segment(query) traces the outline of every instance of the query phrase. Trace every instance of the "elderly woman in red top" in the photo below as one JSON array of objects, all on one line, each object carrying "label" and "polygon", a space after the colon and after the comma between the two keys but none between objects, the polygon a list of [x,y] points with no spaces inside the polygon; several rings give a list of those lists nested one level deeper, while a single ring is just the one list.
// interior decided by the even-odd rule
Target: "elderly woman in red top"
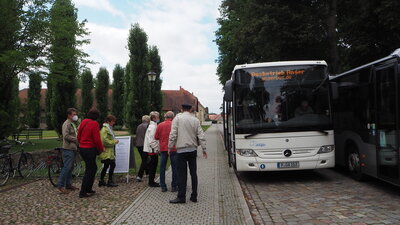
[{"label": "elderly woman in red top", "polygon": [[104,151],[100,135],[99,123],[96,121],[101,113],[97,109],[93,108],[87,113],[87,119],[84,119],[79,126],[77,138],[79,142],[79,148],[80,154],[85,163],[85,172],[82,181],[81,189],[79,195],[80,198],[91,197],[92,195],[96,192],[92,189],[97,169],[96,161],[96,157],[99,153]]},{"label": "elderly woman in red top", "polygon": [[160,184],[162,192],[166,192],[168,190],[165,181],[165,173],[167,160],[169,155],[171,161],[172,173],[171,192],[176,192],[178,186],[177,179],[176,156],[176,148],[172,149],[169,153],[168,145],[169,135],[171,130],[172,122],[174,115],[173,111],[169,111],[164,114],[165,121],[161,123],[157,126],[156,132],[154,138],[159,141],[160,151],[161,156],[160,169]]}]

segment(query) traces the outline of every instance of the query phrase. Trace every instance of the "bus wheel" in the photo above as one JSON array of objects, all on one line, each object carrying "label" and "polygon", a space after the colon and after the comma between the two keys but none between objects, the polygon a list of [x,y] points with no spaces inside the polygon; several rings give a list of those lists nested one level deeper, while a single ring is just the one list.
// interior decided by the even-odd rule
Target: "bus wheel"
[{"label": "bus wheel", "polygon": [[354,179],[359,181],[363,180],[364,176],[362,173],[361,169],[361,165],[360,158],[358,150],[354,147],[350,147],[348,153],[347,162],[347,166],[349,171],[351,175]]}]

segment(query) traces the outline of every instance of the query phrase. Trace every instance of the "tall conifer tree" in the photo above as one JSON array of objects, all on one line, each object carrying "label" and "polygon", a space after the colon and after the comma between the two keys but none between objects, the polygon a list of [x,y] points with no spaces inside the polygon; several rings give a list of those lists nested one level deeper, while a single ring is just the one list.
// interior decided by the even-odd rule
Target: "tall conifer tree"
[{"label": "tall conifer tree", "polygon": [[114,69],[113,72],[113,83],[112,87],[113,91],[112,98],[112,114],[117,118],[116,125],[123,126],[124,104],[124,68],[117,64]]},{"label": "tall conifer tree", "polygon": [[51,62],[49,70],[48,83],[51,87],[49,88],[50,106],[51,121],[58,134],[61,135],[61,127],[66,118],[66,110],[71,107],[75,107],[75,101],[76,81],[79,71],[79,63],[88,55],[81,51],[78,47],[85,43],[88,43],[88,40],[76,38],[83,37],[88,33],[84,28],[84,23],[79,23],[77,19],[77,10],[74,6],[71,0],[55,0],[55,1],[51,9],[51,35],[52,35],[50,51],[51,52],[50,57]]},{"label": "tall conifer tree", "polygon": [[130,67],[128,71],[130,72],[129,83],[131,89],[129,93],[127,93],[128,97],[127,96],[128,107],[126,115],[128,116],[127,120],[127,124],[132,134],[136,131],[136,127],[141,123],[141,116],[149,114],[150,109],[149,104],[149,82],[147,76],[149,70],[147,55],[148,57],[148,47],[147,43],[148,37],[144,30],[137,23],[131,26],[128,39],[129,57],[130,55],[129,65]]},{"label": "tall conifer tree", "polygon": [[98,73],[97,74],[97,78],[96,89],[95,94],[96,92],[96,98],[97,108],[100,112],[100,116],[98,122],[101,124],[105,122],[105,119],[108,114],[109,109],[108,108],[108,100],[109,80],[109,74],[106,68],[100,68]]},{"label": "tall conifer tree", "polygon": [[82,101],[81,112],[86,115],[87,112],[89,111],[93,104],[93,91],[92,93],[93,87],[93,76],[89,68],[88,70],[84,70],[81,76],[82,89],[81,90]]}]

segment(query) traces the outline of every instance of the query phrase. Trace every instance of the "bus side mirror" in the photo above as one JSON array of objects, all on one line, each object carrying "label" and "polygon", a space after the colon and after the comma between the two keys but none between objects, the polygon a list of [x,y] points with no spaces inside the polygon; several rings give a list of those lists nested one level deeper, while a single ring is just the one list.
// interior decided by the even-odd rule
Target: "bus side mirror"
[{"label": "bus side mirror", "polygon": [[228,102],[234,101],[233,100],[233,82],[232,80],[228,80],[225,84],[224,89],[225,93],[224,94],[224,100]]},{"label": "bus side mirror", "polygon": [[337,100],[339,97],[338,85],[337,82],[330,82],[331,90],[332,99],[335,100]]}]

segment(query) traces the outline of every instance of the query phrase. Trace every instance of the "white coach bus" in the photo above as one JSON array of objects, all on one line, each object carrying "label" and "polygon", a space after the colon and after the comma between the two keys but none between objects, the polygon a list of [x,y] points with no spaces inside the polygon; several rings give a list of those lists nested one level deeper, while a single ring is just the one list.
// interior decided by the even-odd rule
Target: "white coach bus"
[{"label": "white coach bus", "polygon": [[334,140],[330,101],[331,89],[327,72],[327,65],[325,61],[287,61],[285,62],[274,62],[238,65],[234,69],[231,80],[227,81],[224,87],[225,91],[223,107],[224,121],[224,142],[229,155],[229,163],[238,171],[273,171],[330,168],[335,166]]}]

